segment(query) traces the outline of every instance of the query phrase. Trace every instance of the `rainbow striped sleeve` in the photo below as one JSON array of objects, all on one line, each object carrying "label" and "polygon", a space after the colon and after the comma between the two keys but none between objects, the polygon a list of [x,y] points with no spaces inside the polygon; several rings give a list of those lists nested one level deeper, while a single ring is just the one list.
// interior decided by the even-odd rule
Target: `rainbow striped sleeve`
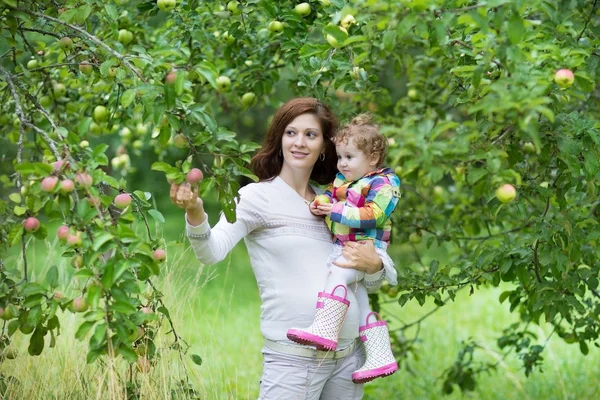
[{"label": "rainbow striped sleeve", "polygon": [[[370,188],[364,202],[361,206],[352,206],[347,204],[347,202],[339,202],[334,205],[330,217],[332,221],[352,228],[367,229],[371,229],[381,225],[389,218],[395,207],[398,200],[393,187],[389,180],[385,177],[377,177],[370,182]],[[350,188],[349,191],[355,190]],[[360,193],[355,194],[360,196]]]}]

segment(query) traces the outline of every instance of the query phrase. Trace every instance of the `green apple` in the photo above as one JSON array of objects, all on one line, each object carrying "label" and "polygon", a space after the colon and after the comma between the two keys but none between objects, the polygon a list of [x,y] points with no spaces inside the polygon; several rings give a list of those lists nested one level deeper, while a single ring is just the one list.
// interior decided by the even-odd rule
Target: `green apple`
[{"label": "green apple", "polygon": [[[333,36],[329,34],[327,34],[326,39],[329,44],[333,47],[336,48],[340,45],[337,39]],[[346,33],[347,33],[347,31],[344,27],[340,27],[338,28]]]},{"label": "green apple", "polygon": [[532,154],[536,152],[536,150],[535,145],[531,142],[526,142],[525,144],[524,142],[523,148],[526,153]]},{"label": "green apple", "polygon": [[412,88],[407,91],[407,95],[411,100],[415,100],[418,96],[418,92],[413,88]]},{"label": "green apple", "polygon": [[55,83],[53,86],[53,93],[55,98],[57,98],[62,97],[66,95],[67,90],[65,85],[61,83]]},{"label": "green apple", "polygon": [[236,39],[235,38],[235,37],[231,35],[226,31],[221,35],[221,38],[225,43],[230,44],[234,43]]},{"label": "green apple", "polygon": [[32,59],[28,61],[27,65],[27,69],[33,69],[37,67],[38,67],[38,61],[36,59]]},{"label": "green apple", "polygon": [[305,2],[304,2],[295,6],[294,11],[300,16],[308,16],[311,12],[311,8],[309,4]]},{"label": "green apple", "polygon": [[180,133],[180,134],[175,135],[175,137],[173,139],[173,144],[178,148],[186,148],[189,146],[189,142],[186,136],[185,135]]},{"label": "green apple", "polygon": [[94,108],[93,113],[93,119],[98,123],[102,122],[107,120],[109,115],[107,108],[103,106],[99,105]]},{"label": "green apple", "polygon": [[136,134],[140,136],[143,136],[147,134],[149,129],[148,126],[140,122],[136,124]]},{"label": "green apple", "polygon": [[100,125],[93,121],[90,124],[89,128],[89,132],[95,135],[98,135],[102,133],[102,129]]},{"label": "green apple", "polygon": [[244,107],[248,107],[252,105],[254,103],[256,96],[253,92],[247,92],[241,97],[241,101]]},{"label": "green apple", "polygon": [[118,41],[124,45],[128,45],[132,41],[134,37],[132,32],[126,29],[120,29],[118,33]]},{"label": "green apple", "polygon": [[416,232],[412,232],[409,236],[409,242],[415,244],[417,244],[421,242],[421,236],[420,234]]},{"label": "green apple", "polygon": [[515,199],[517,193],[515,188],[513,185],[509,184],[504,184],[497,189],[495,193],[498,200],[503,203],[508,203]]},{"label": "green apple", "polygon": [[318,206],[324,204],[330,204],[331,202],[331,201],[328,196],[327,196],[323,194],[315,196],[314,201],[313,199],[314,206]]},{"label": "green apple", "polygon": [[89,145],[89,141],[85,140],[84,140],[80,142],[79,146],[82,148],[88,148],[90,144]]},{"label": "green apple", "polygon": [[157,0],[157,7],[161,10],[166,12],[170,12],[171,11],[175,8],[176,4],[176,0]]},{"label": "green apple", "polygon": [[347,29],[352,25],[356,23],[356,21],[353,15],[349,14],[345,15],[340,22],[340,24],[342,27]]},{"label": "green apple", "polygon": [[229,1],[227,5],[227,10],[229,10],[233,15],[237,15],[241,13],[240,8],[239,10],[239,5],[238,1]]},{"label": "green apple", "polygon": [[279,21],[273,20],[275,21],[271,21],[268,25],[268,30],[274,33],[278,33],[282,32],[284,28],[282,23]]},{"label": "green apple", "polygon": [[79,70],[85,75],[89,75],[93,73],[93,67],[89,62],[85,61],[84,61],[79,64]]},{"label": "green apple", "polygon": [[46,108],[52,105],[52,98],[49,96],[42,96],[39,101],[39,102],[41,106]]},{"label": "green apple", "polygon": [[219,76],[216,80],[216,82],[217,88],[219,92],[223,92],[228,91],[231,85],[231,81],[229,77],[225,76]]},{"label": "green apple", "polygon": [[73,40],[69,37],[62,37],[59,41],[59,47],[64,50],[70,50],[73,44]]},{"label": "green apple", "polygon": [[568,69],[560,69],[555,73],[554,78],[555,83],[562,88],[566,88],[571,86],[573,84],[574,80],[574,75],[572,71]]}]

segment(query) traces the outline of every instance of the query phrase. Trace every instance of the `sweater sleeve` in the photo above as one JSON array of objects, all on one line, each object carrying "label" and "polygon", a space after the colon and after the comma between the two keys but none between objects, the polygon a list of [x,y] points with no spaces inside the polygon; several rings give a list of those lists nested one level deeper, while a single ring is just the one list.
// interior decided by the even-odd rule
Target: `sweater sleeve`
[{"label": "sweater sleeve", "polygon": [[388,180],[382,177],[378,177],[372,181],[364,206],[360,207],[349,205],[345,202],[339,202],[334,205],[330,216],[331,220],[351,228],[370,229],[380,226],[389,218],[396,205],[398,200],[393,187]]},{"label": "sweater sleeve", "polygon": [[269,208],[268,196],[255,184],[251,184],[239,190],[240,199],[236,207],[236,219],[235,223],[229,223],[222,213],[218,223],[211,229],[207,217],[203,223],[197,226],[193,226],[186,222],[186,232],[194,252],[199,260],[205,264],[213,264],[223,260],[226,256],[240,240],[254,230],[265,226],[265,222],[268,218],[266,212]]}]

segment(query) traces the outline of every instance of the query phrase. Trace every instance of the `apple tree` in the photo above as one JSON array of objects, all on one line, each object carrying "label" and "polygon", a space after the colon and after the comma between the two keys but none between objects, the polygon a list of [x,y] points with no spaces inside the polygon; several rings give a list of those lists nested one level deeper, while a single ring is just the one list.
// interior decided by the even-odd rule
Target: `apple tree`
[{"label": "apple tree", "polygon": [[[166,256],[160,228],[165,219],[155,206],[154,193],[130,179],[135,170],[130,157],[141,152],[152,158],[151,169],[165,173],[167,180],[199,182],[202,193],[213,193],[227,218],[233,221],[240,176],[255,179],[247,165],[261,137],[242,132],[238,117],[252,110],[272,109],[293,96],[314,96],[325,100],[343,119],[367,110],[375,115],[390,144],[388,160],[402,180],[403,196],[394,217],[393,245],[406,244],[412,252],[398,262],[401,283],[382,296],[400,302],[433,300],[440,308],[461,290],[509,283],[499,302],[508,302],[521,321],[499,334],[498,347],[520,355],[527,373],[542,363],[544,343],[531,332],[530,324],[551,324],[554,334],[579,345],[584,355],[599,336],[598,266],[596,262],[598,189],[600,17],[596,1],[498,0],[408,0],[404,2],[322,0],[318,1],[80,0],[3,0],[0,4],[0,122],[4,148],[12,162],[1,164],[0,255],[17,246],[22,254],[18,268],[0,263],[0,317],[4,319],[0,348],[7,352],[14,331],[30,332],[30,355],[43,352],[44,337],[58,334],[57,310],[85,313],[76,337],[89,337],[89,361],[118,354],[145,373],[158,353],[149,346],[161,321],[173,322],[152,282]],[[52,267],[43,281],[30,282],[26,247],[50,238],[58,239],[62,258],[70,258],[78,293],[69,299],[57,287],[57,268]],[[478,347],[468,342],[456,363],[445,371],[443,391],[474,389],[476,374],[486,368],[469,357]],[[403,325],[392,334],[397,355],[419,350]],[[171,325],[176,349],[185,351],[186,344]],[[47,230],[52,223],[60,225],[56,233]]]}]

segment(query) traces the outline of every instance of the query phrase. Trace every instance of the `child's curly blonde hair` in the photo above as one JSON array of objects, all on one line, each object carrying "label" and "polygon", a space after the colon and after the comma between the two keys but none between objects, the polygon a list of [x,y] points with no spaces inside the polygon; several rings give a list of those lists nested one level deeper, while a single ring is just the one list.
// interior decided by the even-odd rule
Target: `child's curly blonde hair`
[{"label": "child's curly blonde hair", "polygon": [[379,126],[372,122],[372,117],[368,114],[360,114],[355,117],[348,123],[342,126],[334,135],[333,140],[335,144],[347,143],[351,139],[357,148],[363,152],[366,156],[377,160],[377,167],[381,166],[385,160],[388,142],[386,137],[379,132]]}]

